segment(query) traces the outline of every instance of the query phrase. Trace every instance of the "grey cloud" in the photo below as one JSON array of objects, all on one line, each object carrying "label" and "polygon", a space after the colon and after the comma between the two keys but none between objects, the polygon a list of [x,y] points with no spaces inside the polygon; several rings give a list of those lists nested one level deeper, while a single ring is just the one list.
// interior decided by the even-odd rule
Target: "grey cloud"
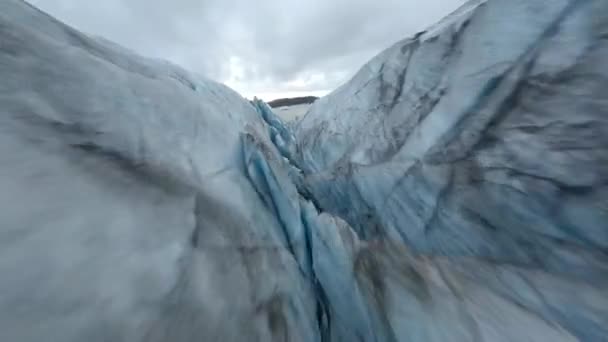
[{"label": "grey cloud", "polygon": [[257,92],[278,93],[289,91],[318,91],[331,90],[349,77],[368,59],[392,43],[425,28],[462,4],[465,0],[428,0],[423,2],[411,0],[164,0],[108,0],[95,2],[78,0],[28,0],[33,4],[87,33],[104,37],[145,55],[167,59],[194,71],[229,84],[248,96]]}]

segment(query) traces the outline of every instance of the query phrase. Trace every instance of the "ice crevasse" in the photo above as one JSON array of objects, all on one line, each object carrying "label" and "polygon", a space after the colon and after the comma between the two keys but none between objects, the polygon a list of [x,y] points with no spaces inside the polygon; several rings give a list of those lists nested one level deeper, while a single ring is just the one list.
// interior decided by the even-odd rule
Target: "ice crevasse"
[{"label": "ice crevasse", "polygon": [[317,102],[297,125],[285,125],[262,100],[250,103],[226,87],[162,61],[146,59],[108,41],[84,35],[19,0],[3,0],[0,11],[0,341],[604,341],[608,339],[608,102],[608,3],[601,0],[473,0],[428,30],[393,45],[365,65],[350,81]]}]

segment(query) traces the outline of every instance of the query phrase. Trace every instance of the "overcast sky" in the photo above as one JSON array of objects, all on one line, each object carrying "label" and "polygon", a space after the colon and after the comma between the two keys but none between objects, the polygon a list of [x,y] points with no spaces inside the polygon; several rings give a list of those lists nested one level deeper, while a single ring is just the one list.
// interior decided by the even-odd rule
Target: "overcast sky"
[{"label": "overcast sky", "polygon": [[393,43],[424,29],[462,5],[466,0],[150,0],[28,0],[29,2],[86,33],[102,36],[147,56],[168,59],[188,69],[229,85],[247,97],[259,96],[266,100],[286,96],[309,95],[322,95],[348,80],[366,61]]}]

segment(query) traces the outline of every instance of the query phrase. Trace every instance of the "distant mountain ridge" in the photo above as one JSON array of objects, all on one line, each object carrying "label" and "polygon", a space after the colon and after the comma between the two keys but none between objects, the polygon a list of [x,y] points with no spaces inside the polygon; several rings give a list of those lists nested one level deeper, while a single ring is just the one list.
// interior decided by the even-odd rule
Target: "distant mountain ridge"
[{"label": "distant mountain ridge", "polygon": [[273,108],[288,106],[298,105],[303,104],[311,104],[315,102],[315,101],[319,99],[319,97],[311,96],[306,96],[304,97],[284,98],[278,99],[268,102],[268,105]]}]

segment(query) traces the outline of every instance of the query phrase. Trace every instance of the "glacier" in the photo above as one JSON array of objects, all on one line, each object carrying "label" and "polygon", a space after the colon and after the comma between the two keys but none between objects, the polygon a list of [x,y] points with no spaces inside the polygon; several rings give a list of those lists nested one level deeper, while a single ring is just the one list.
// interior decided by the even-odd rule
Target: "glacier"
[{"label": "glacier", "polygon": [[163,61],[144,58],[109,41],[80,33],[20,0],[2,0],[0,7],[0,341],[603,341],[608,339],[608,205],[608,3],[602,0],[472,0],[434,26],[383,51],[336,91],[317,101],[298,123],[286,125],[261,99],[249,102],[227,87]]}]

